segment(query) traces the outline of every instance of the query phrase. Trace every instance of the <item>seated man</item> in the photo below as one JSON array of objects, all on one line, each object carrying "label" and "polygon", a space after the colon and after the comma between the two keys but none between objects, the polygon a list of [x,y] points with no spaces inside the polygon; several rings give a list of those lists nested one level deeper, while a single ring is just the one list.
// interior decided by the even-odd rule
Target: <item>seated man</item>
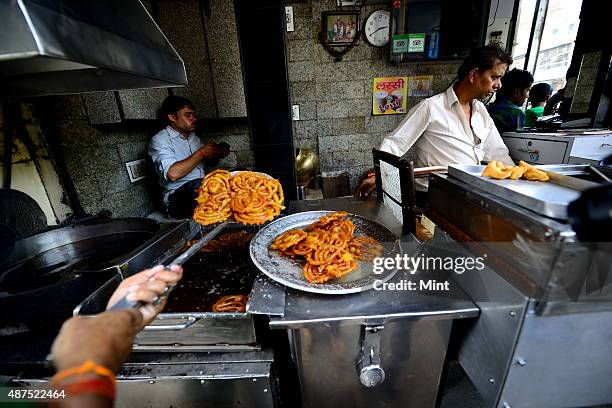
[{"label": "seated man", "polygon": [[535,126],[537,119],[543,115],[545,106],[552,94],[552,87],[547,83],[538,83],[532,87],[529,93],[529,98],[530,108],[525,111],[525,127],[531,127]]},{"label": "seated man", "polygon": [[159,175],[163,196],[163,204],[168,214],[175,218],[187,218],[191,216],[195,207],[196,190],[199,186],[205,174],[204,159],[217,160],[229,154],[229,149],[213,142],[203,145],[200,139],[194,132],[197,120],[193,103],[189,99],[178,96],[168,96],[163,102],[161,110],[163,119],[167,121],[167,126],[153,137],[149,144],[148,153]]},{"label": "seated man", "polygon": [[495,101],[487,107],[488,111],[492,118],[499,132],[516,131],[522,130],[525,124],[525,114],[521,107],[526,100],[534,80],[532,75],[527,71],[517,69],[513,69],[506,74],[502,80],[502,87],[497,93]]},{"label": "seated man", "polygon": [[[383,140],[380,149],[399,156],[403,155],[413,146],[417,157],[415,167],[444,166],[451,164],[479,164],[483,160],[497,160],[509,165],[513,165],[507,149],[484,105],[477,100],[492,95],[501,85],[500,81],[513,59],[494,44],[473,50],[458,69],[458,79],[445,91],[422,101],[408,112],[405,118],[393,132]],[[355,195],[368,195],[375,187],[374,175],[363,179]],[[417,204],[422,206],[428,185],[427,179],[415,179],[417,191]]]}]

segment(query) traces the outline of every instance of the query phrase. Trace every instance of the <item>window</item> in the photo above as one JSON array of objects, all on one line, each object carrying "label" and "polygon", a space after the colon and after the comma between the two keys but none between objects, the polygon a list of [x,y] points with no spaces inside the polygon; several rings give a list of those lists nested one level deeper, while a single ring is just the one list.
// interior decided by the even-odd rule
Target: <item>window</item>
[{"label": "window", "polygon": [[[534,0],[520,0],[519,10],[515,40],[513,46],[514,67],[525,69],[532,67],[535,83],[546,82],[550,84],[555,91],[565,86],[565,77],[571,61],[579,20],[579,16],[583,0],[551,0],[538,2]],[[546,3],[546,9],[537,16],[529,55],[527,55],[534,17],[538,11],[536,5]],[[540,21],[544,21],[544,27],[541,26]],[[538,22],[540,27],[541,32],[538,32]]]}]

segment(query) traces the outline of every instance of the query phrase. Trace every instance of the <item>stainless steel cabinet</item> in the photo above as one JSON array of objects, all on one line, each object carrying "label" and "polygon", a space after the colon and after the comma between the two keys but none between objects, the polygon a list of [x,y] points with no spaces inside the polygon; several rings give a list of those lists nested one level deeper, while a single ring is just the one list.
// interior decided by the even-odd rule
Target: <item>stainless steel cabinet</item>
[{"label": "stainless steel cabinet", "polygon": [[608,155],[612,154],[612,131],[590,131],[585,129],[576,131],[560,131],[556,133],[529,133],[507,132],[502,135],[503,140],[508,148],[511,158],[516,161],[523,160],[529,163],[545,165],[546,164],[561,164],[565,163],[582,164],[597,164]]}]

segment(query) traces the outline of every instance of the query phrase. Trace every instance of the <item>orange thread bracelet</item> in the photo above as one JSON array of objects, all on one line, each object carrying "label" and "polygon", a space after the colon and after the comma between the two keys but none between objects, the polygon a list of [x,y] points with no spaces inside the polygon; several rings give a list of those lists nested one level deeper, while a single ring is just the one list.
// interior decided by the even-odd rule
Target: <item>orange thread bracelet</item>
[{"label": "orange thread bracelet", "polygon": [[114,400],[115,398],[115,383],[111,381],[106,377],[103,378],[79,381],[68,384],[63,387],[68,395],[74,397],[83,394],[93,394],[102,396]]},{"label": "orange thread bracelet", "polygon": [[66,369],[59,372],[54,375],[51,381],[52,383],[56,384],[70,377],[77,375],[88,373],[94,373],[100,376],[108,378],[113,384],[116,379],[115,374],[109,369],[90,360],[88,360],[80,366]]}]

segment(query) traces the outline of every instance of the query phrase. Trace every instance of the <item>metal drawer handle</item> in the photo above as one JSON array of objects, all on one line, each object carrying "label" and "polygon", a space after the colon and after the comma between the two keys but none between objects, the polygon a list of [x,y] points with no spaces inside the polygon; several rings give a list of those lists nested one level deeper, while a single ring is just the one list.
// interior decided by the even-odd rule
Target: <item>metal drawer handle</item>
[{"label": "metal drawer handle", "polygon": [[608,143],[602,143],[601,147],[612,147],[612,144]]},{"label": "metal drawer handle", "polygon": [[385,372],[381,365],[381,358],[380,341],[381,333],[384,328],[384,325],[371,326],[363,325],[361,335],[361,348],[360,357],[357,363],[357,371],[361,384],[369,389],[377,386],[384,382],[385,376]]},{"label": "metal drawer handle", "polygon": [[147,331],[176,331],[183,330],[193,325],[198,319],[192,316],[189,316],[186,322],[181,324],[167,325],[151,325],[147,326],[142,330]]},{"label": "metal drawer handle", "polygon": [[521,152],[532,154],[539,154],[539,150],[532,150],[523,148],[519,148],[518,151]]}]

